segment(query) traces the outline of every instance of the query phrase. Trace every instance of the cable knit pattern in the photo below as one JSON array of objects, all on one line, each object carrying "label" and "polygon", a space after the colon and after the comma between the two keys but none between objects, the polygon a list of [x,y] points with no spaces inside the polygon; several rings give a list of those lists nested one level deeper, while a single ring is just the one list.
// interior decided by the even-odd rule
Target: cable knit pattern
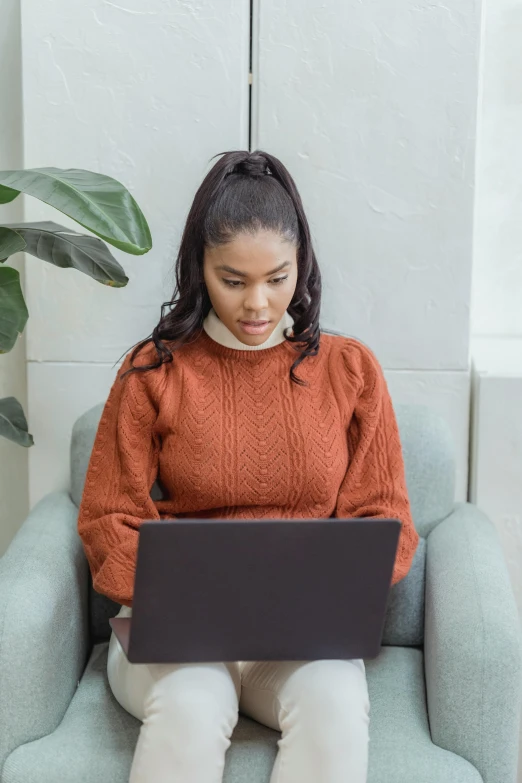
[{"label": "cable knit pattern", "polygon": [[[394,585],[408,573],[419,539],[411,517],[398,428],[385,379],[374,353],[355,339],[322,333],[318,356],[305,358],[295,372],[310,384],[305,388],[290,382],[289,369],[298,353],[286,339],[263,350],[242,350],[216,341],[203,329],[196,340],[174,352],[174,361],[157,370],[131,374],[120,382],[120,374],[130,366],[130,351],[115,378],[100,421],[90,460],[78,518],[78,529],[90,566],[95,590],[124,605],[132,606],[134,577],[140,524],[146,520],[192,517],[254,519],[267,518],[398,517],[402,525],[392,580]],[[136,364],[147,364],[156,356],[152,343],[137,358]],[[153,502],[149,494],[157,478],[164,498]]]}]

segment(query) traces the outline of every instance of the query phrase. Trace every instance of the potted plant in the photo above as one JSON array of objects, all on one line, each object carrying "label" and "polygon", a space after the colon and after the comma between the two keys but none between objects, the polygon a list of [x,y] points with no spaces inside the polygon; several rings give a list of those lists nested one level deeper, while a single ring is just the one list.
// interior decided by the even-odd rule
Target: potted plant
[{"label": "potted plant", "polygon": [[[29,315],[20,284],[20,272],[5,263],[11,255],[22,251],[61,268],[73,268],[107,286],[123,287],[129,282],[124,270],[111,253],[105,242],[127,253],[138,255],[148,252],[152,246],[150,231],[143,213],[129,191],[119,182],[111,177],[80,169],[36,168],[35,169],[0,172],[0,205],[10,203],[22,193],[35,197],[63,213],[96,236],[80,233],[50,221],[15,224],[0,224],[0,353],[10,352],[24,329]],[[0,398],[0,435],[26,447],[34,445],[22,407],[15,397]]]}]

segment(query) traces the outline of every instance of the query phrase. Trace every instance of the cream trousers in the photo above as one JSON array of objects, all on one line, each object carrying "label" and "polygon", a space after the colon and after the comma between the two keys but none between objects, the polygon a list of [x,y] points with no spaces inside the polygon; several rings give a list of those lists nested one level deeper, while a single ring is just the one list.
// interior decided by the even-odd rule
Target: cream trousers
[{"label": "cream trousers", "polygon": [[[222,662],[199,664],[130,664],[113,633],[109,645],[107,674],[115,698],[124,709],[142,722],[132,764],[129,783],[222,783],[226,752],[239,712],[282,733],[270,783],[367,783],[370,708],[364,661],[360,659],[301,662]],[[131,616],[132,610],[123,606],[118,616]]]}]

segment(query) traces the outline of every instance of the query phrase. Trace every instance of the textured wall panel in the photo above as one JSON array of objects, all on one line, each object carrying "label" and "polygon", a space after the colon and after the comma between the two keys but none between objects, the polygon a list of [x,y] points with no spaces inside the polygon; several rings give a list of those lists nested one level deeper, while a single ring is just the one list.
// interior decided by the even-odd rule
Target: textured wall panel
[{"label": "textured wall panel", "polygon": [[482,50],[482,83],[477,144],[477,180],[473,283],[473,296],[472,327],[475,334],[496,335],[508,334],[522,337],[522,147],[520,143],[522,136],[522,4],[517,0],[484,0],[484,20]]},{"label": "textured wall panel", "polygon": [[112,382],[116,376],[118,365],[107,364],[35,362],[28,362],[29,409],[31,416],[31,429],[36,443],[29,451],[30,491],[30,505],[31,509],[47,492],[68,490],[70,469],[69,450],[72,427],[77,418],[88,409],[107,398]]},{"label": "textured wall panel", "polygon": [[[126,289],[111,290],[72,270],[60,270],[29,258],[27,282],[31,316],[28,333],[28,357],[38,361],[113,361],[151,330],[160,318],[160,304],[170,298],[174,287],[173,264],[180,233],[191,201],[213,155],[228,149],[248,147],[248,116],[249,6],[237,0],[206,0],[196,3],[174,0],[70,2],[66,0],[23,0],[23,39],[25,166],[79,167],[100,171],[121,180],[138,200],[150,224],[155,247],[146,256],[136,257],[113,251],[131,279]],[[28,218],[61,220],[63,216],[28,199]]]},{"label": "textured wall panel", "polygon": [[480,0],[466,0],[450,6],[425,0],[322,2],[318,0],[256,0],[254,78],[254,145],[278,155],[294,174],[310,218],[324,280],[323,312],[326,326],[359,336],[376,349],[386,367],[402,369],[468,369],[468,347],[472,226],[474,145],[478,73],[477,50]]}]

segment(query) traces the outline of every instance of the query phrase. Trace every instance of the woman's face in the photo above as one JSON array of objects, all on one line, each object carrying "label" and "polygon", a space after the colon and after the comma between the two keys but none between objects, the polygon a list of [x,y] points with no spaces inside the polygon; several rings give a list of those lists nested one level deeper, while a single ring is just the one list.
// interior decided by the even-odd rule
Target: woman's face
[{"label": "woman's face", "polygon": [[[298,275],[296,246],[272,231],[261,230],[254,235],[239,234],[229,243],[213,248],[206,248],[204,254],[204,279],[213,308],[222,322],[245,345],[260,345],[266,341],[286,311],[294,295]],[[242,325],[242,321],[269,321],[259,333],[248,333]]]}]

